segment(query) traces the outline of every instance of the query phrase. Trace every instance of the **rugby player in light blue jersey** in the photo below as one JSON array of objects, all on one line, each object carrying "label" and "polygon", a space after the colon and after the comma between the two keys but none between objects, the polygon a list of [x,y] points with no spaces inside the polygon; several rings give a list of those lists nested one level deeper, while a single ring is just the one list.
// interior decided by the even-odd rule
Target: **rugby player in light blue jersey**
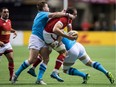
[{"label": "rugby player in light blue jersey", "polygon": [[[100,71],[105,74],[111,83],[112,85],[114,82],[114,78],[112,74],[110,73],[112,72],[108,72],[99,62],[92,61],[86,52],[85,47],[84,49],[83,45],[78,42],[75,41],[77,40],[73,40],[73,41],[66,38],[63,38],[62,40],[63,44],[65,44],[66,49],[68,53],[67,54],[66,58],[64,59],[63,68],[63,72],[67,74],[77,76],[81,76],[83,78],[83,82],[81,83],[86,84],[88,80],[88,79],[90,76],[90,75],[80,71],[72,67],[71,67],[74,63],[75,65],[76,60],[78,60],[78,59],[86,65],[94,68],[95,69],[99,70]],[[38,64],[42,61],[39,61],[41,60],[36,61],[36,64],[32,66],[34,67],[31,67],[35,69],[37,65]],[[33,72],[35,75],[35,70]],[[30,73],[33,77],[34,75]]]},{"label": "rugby player in light blue jersey", "polygon": [[72,67],[71,67],[76,61],[78,59],[86,65],[94,68],[95,69],[99,70],[100,71],[105,74],[111,83],[112,85],[114,82],[114,78],[112,74],[110,73],[112,72],[108,72],[99,62],[92,61],[86,52],[85,47],[84,49],[83,45],[78,42],[74,41],[76,40],[73,41],[66,38],[63,38],[62,41],[64,43],[68,53],[67,54],[66,58],[64,59],[63,68],[63,72],[67,74],[77,76],[81,76],[83,78],[83,82],[81,83],[86,84],[89,77],[89,74],[84,74],[86,73],[81,72],[78,70]]},{"label": "rugby player in light blue jersey", "polygon": [[[91,59],[86,52],[86,51],[83,45],[78,42],[75,40],[73,40],[73,41],[66,38],[63,38],[62,41],[65,46],[67,51],[67,55],[65,59],[64,58],[63,68],[63,72],[70,75],[79,76],[83,78],[83,82],[81,83],[86,84],[88,80],[88,79],[90,76],[90,75],[80,71],[79,70],[72,67],[71,66],[75,64],[76,60],[78,60],[78,59],[82,62],[87,66],[89,66],[93,68],[102,72],[103,73],[104,73],[111,83],[112,85],[114,82],[114,78],[112,74],[110,73],[112,72],[107,71],[99,62],[93,61]],[[38,64],[42,61],[40,60],[36,61],[36,64],[33,65],[32,68],[34,69],[36,68],[37,64]],[[30,73],[33,77],[34,75],[35,74],[35,70],[33,72],[34,74]]]},{"label": "rugby player in light blue jersey", "polygon": [[[48,4],[44,1],[39,0],[37,5],[38,11],[38,12],[34,20],[32,28],[32,33],[29,40],[29,45],[28,47],[30,52],[28,53],[30,53],[28,59],[29,60],[25,60],[14,74],[11,81],[13,85],[15,83],[21,72],[34,62],[37,58],[37,57],[39,54],[40,53],[43,58],[44,61],[45,62],[40,65],[45,69],[41,72],[43,73],[45,72],[47,63],[48,63],[49,57],[49,53],[50,55],[51,50],[48,50],[48,48],[45,43],[43,39],[43,31],[46,24],[49,18],[55,17],[68,16],[72,18],[73,18],[73,15],[67,14],[62,12],[50,13],[49,10]],[[37,82],[41,84],[47,84],[45,83],[41,80],[42,81]]]}]

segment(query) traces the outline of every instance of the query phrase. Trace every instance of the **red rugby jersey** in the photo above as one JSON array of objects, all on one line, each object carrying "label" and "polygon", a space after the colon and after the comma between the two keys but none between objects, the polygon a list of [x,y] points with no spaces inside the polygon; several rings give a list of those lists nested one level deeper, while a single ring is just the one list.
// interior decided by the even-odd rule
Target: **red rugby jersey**
[{"label": "red rugby jersey", "polygon": [[50,33],[53,33],[53,28],[55,24],[59,21],[63,24],[63,27],[61,29],[65,28],[66,26],[72,22],[72,20],[71,20],[67,17],[63,16],[65,17],[56,18],[52,18],[54,19],[49,20],[45,27],[45,30]]},{"label": "red rugby jersey", "polygon": [[0,18],[0,41],[5,42],[3,43],[8,43],[10,38],[10,35],[11,31],[10,33],[11,29],[11,21],[9,19],[7,20],[6,21]]}]

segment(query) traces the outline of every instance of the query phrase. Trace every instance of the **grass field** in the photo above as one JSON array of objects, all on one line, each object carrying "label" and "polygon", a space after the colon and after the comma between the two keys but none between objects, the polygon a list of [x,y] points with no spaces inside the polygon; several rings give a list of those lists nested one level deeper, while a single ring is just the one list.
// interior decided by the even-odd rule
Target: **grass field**
[{"label": "grass field", "polygon": [[[54,79],[50,78],[50,75],[54,67],[55,62],[54,62],[56,58],[57,53],[53,51],[53,52],[50,57],[51,58],[49,64],[48,63],[48,68],[46,72],[45,73],[43,80],[48,84],[47,87],[116,87],[116,81],[114,84],[110,84],[109,80],[108,80],[104,74],[92,68],[88,67],[83,64],[78,60],[74,66],[72,66],[79,69],[79,70],[90,74],[91,76],[88,82],[88,84],[81,84],[82,80],[82,78],[75,76],[70,76],[63,73],[61,69],[60,70],[60,75],[64,80],[65,82],[62,83],[58,82]],[[85,47],[87,52],[91,58],[92,60],[100,62],[104,67],[114,75],[114,76],[116,80],[116,47],[114,46],[87,46]],[[18,79],[17,83],[13,85],[8,81],[9,77],[7,65],[8,65],[7,60],[4,55],[0,61],[0,87],[45,87],[42,85],[37,85],[35,84],[36,78],[31,76],[28,73],[27,75],[27,71],[29,68],[22,72]],[[15,67],[15,71],[17,70],[20,65],[24,60],[28,58],[28,51],[27,46],[17,46],[12,48],[14,48],[14,55]],[[38,71],[38,66],[36,69],[36,74]]]}]

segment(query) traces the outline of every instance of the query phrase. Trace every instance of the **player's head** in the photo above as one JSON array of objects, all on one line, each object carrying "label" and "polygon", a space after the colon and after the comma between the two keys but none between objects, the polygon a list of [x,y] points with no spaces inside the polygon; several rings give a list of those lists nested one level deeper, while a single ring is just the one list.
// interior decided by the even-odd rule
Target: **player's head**
[{"label": "player's head", "polygon": [[37,9],[40,11],[44,11],[49,12],[49,8],[47,2],[44,0],[39,0],[37,5]]},{"label": "player's head", "polygon": [[2,19],[7,20],[9,17],[9,12],[8,8],[4,7],[0,9],[0,14],[1,18],[4,18]]},{"label": "player's head", "polygon": [[75,18],[77,16],[77,12],[76,8],[68,8],[66,11],[66,13],[70,13],[70,14],[74,15]]}]

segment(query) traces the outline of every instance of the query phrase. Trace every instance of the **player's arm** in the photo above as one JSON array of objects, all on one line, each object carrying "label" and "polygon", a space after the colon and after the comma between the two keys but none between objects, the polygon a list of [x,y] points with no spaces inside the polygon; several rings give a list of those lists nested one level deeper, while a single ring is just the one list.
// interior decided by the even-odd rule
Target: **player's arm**
[{"label": "player's arm", "polygon": [[53,32],[58,35],[60,36],[67,37],[67,34],[66,34],[61,30],[63,26],[60,22],[59,20],[55,25],[53,29]]},{"label": "player's arm", "polygon": [[12,27],[11,29],[11,33],[15,33],[16,32]]},{"label": "player's arm", "polygon": [[69,38],[67,39],[75,40],[76,38],[77,37],[71,36],[69,36],[69,35],[65,33],[61,30],[63,26],[61,22],[59,20],[55,25],[53,29],[53,32],[58,35],[64,37]]},{"label": "player's arm", "polygon": [[72,20],[70,19],[68,24],[67,27],[68,32],[72,30]]},{"label": "player's arm", "polygon": [[16,31],[12,28],[11,29],[11,33],[15,33],[14,34],[13,40],[17,35]]},{"label": "player's arm", "polygon": [[68,13],[60,12],[56,12],[52,13],[49,13],[48,17],[51,18],[60,17],[64,16],[68,16],[69,18],[74,19],[74,16]]},{"label": "player's arm", "polygon": [[68,32],[72,30],[72,24],[68,24],[67,27]]},{"label": "player's arm", "polygon": [[3,47],[4,45],[4,44],[1,40],[0,42],[0,47]]}]

